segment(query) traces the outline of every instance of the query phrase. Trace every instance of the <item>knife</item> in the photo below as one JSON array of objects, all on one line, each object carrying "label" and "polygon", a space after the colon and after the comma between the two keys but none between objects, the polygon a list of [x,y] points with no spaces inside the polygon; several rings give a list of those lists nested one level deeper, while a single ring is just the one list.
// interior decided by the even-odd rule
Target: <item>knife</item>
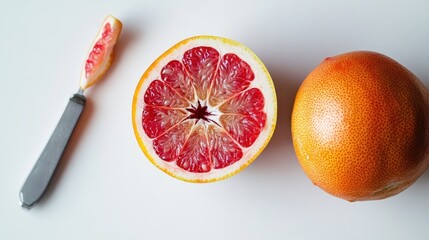
[{"label": "knife", "polygon": [[19,195],[22,207],[29,209],[33,207],[42,197],[50,183],[60,161],[85,107],[86,99],[84,95],[84,91],[100,79],[111,65],[113,49],[119,37],[122,27],[122,23],[117,19],[110,15],[105,18],[105,19],[87,55],[85,63],[82,71],[79,91],[70,98],[63,114],[46,145],[22,187]]}]

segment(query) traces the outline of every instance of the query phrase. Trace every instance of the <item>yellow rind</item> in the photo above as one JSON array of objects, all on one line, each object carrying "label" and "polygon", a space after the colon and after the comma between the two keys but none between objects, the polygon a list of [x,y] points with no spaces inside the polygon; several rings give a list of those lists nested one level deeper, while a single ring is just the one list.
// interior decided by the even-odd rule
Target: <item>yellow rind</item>
[{"label": "yellow rind", "polygon": [[[264,64],[262,62],[250,49],[240,43],[227,38],[205,35],[201,35],[188,38],[181,41],[166,51],[155,60],[144,73],[139,82],[134,93],[132,105],[132,115],[133,131],[140,147],[145,155],[152,164],[165,173],[175,178],[186,182],[199,183],[205,183],[214,182],[226,179],[238,173],[250,165],[262,152],[268,144],[271,139],[275,129],[277,120],[277,99],[274,84],[270,75]],[[137,113],[136,112],[137,99],[139,90],[153,68],[163,59],[177,49],[189,42],[197,39],[210,39],[219,41],[228,44],[240,47],[250,54],[258,63],[263,70],[271,87],[274,101],[270,104],[275,104],[275,109],[273,119],[273,123],[270,128],[268,136],[257,152],[247,161],[240,168],[221,177],[204,179],[190,179],[179,176],[160,166],[149,153],[145,145],[139,135],[135,119]]]}]

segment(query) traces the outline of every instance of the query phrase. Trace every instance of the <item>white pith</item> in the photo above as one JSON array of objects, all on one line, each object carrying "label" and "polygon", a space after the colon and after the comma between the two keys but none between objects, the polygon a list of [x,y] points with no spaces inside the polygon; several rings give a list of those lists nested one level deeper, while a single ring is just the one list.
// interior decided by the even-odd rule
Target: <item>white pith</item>
[{"label": "white pith", "polygon": [[[158,167],[179,178],[193,181],[222,178],[241,169],[257,156],[267,144],[273,132],[276,121],[276,115],[277,107],[274,86],[268,72],[261,62],[251,50],[239,44],[229,41],[225,41],[221,38],[211,38],[194,38],[188,41],[171,51],[167,57],[165,56],[157,61],[151,71],[145,73],[140,87],[135,94],[135,107],[137,108],[133,119],[136,130],[148,154],[154,163]],[[141,124],[143,109],[145,105],[143,97],[148,87],[153,80],[161,79],[160,73],[162,68],[169,62],[173,60],[178,60],[181,62],[184,52],[197,46],[209,46],[215,48],[219,53],[221,57],[228,53],[234,53],[250,65],[255,76],[248,89],[255,87],[260,89],[265,99],[264,109],[263,110],[267,115],[265,126],[252,146],[245,148],[242,147],[243,157],[237,162],[223,169],[213,169],[209,172],[205,173],[195,173],[189,172],[177,166],[175,162],[167,162],[159,158],[152,146],[153,139],[148,138]],[[210,106],[207,101],[199,101],[208,107],[207,111],[215,115],[208,118],[220,124],[219,119],[222,113],[218,110],[218,106]],[[215,123],[199,120],[197,123],[207,127]],[[194,103],[190,103],[190,105],[196,106],[198,99]]]}]

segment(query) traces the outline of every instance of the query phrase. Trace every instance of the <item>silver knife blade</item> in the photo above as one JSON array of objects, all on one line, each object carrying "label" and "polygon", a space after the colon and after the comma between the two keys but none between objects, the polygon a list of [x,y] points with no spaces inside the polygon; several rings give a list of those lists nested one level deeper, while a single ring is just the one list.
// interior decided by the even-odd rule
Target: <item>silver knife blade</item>
[{"label": "silver knife blade", "polygon": [[47,144],[33,168],[20,191],[20,198],[22,206],[26,208],[30,208],[39,201],[45,192],[60,161],[74,130],[83,111],[87,100],[81,91],[72,96],[69,101],[62,116],[59,121]]}]

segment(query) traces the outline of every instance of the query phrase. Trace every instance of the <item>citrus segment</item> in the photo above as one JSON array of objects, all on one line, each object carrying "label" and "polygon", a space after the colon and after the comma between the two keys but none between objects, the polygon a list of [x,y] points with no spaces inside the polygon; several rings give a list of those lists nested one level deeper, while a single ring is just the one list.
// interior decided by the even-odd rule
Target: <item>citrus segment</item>
[{"label": "citrus segment", "polygon": [[256,120],[250,117],[245,115],[226,114],[221,116],[220,120],[222,125],[231,136],[236,141],[243,147],[248,147],[252,145],[255,141],[261,131],[263,126],[266,122],[259,122],[264,120],[262,115],[261,119]]},{"label": "citrus segment", "polygon": [[107,23],[104,27],[102,31],[102,35],[100,39],[97,41],[93,47],[85,64],[85,75],[88,76],[91,74],[93,74],[96,69],[95,67],[96,67],[101,64],[101,60],[105,59],[106,54],[105,50],[107,45],[112,39],[112,29],[110,23]]},{"label": "citrus segment", "polygon": [[188,106],[188,100],[184,99],[172,88],[165,83],[159,80],[154,80],[150,85],[144,96],[144,100],[146,104],[155,106],[176,107],[176,108],[180,107],[184,107]]},{"label": "citrus segment", "polygon": [[264,108],[264,98],[261,91],[255,88],[252,88],[238,95],[224,103],[218,109],[225,114],[219,118],[222,125],[234,139],[244,147],[248,147],[251,146],[265,126],[266,119],[266,115],[263,110]]},{"label": "citrus segment", "polygon": [[242,150],[231,138],[225,130],[216,126],[212,125],[208,127],[208,131],[207,136],[209,145],[211,146],[210,153],[212,160],[212,164],[215,169],[221,169],[226,167],[234,163],[242,158],[243,154]]},{"label": "citrus segment", "polygon": [[208,90],[212,82],[219,60],[219,52],[213,48],[209,47],[200,46],[200,47],[193,48],[185,52],[183,58],[183,63],[188,73],[194,87],[196,91],[197,96],[202,100],[206,100]]},{"label": "citrus segment", "polygon": [[224,113],[232,113],[250,115],[254,115],[264,110],[264,97],[261,91],[257,88],[253,88],[243,92],[231,99],[227,101],[218,108]]},{"label": "citrus segment", "polygon": [[246,47],[227,39],[209,36],[200,36],[184,40],[174,46],[155,61],[145,73],[137,86],[133,102],[133,125],[136,137],[144,153],[154,165],[170,175],[186,181],[197,182],[208,182],[226,178],[245,168],[257,157],[267,144],[275,128],[277,106],[274,87],[271,78],[260,60]]},{"label": "citrus segment", "polygon": [[176,160],[181,152],[190,132],[192,128],[193,123],[190,121],[183,121],[167,131],[162,135],[153,140],[153,147],[157,155],[163,160],[170,162]]},{"label": "citrus segment", "polygon": [[194,90],[187,74],[182,63],[179,61],[175,60],[168,63],[161,71],[161,77],[165,82],[167,84],[177,91],[181,96],[185,98],[189,101],[193,101],[195,96],[194,95]]},{"label": "citrus segment", "polygon": [[88,88],[98,81],[107,70],[110,66],[112,61],[112,55],[114,47],[119,37],[122,27],[122,23],[117,19],[109,15],[103,22],[102,26],[99,31],[94,41],[86,58],[84,66],[82,71],[81,76],[80,88],[84,90]]},{"label": "citrus segment", "polygon": [[177,109],[168,108],[152,106],[145,106],[142,115],[142,120],[141,122],[143,126],[145,132],[149,138],[154,138],[160,135],[178,123],[188,115],[183,110]]},{"label": "citrus segment", "polygon": [[218,72],[214,81],[210,94],[210,105],[215,106],[238,93],[248,88],[251,82],[254,78],[254,74],[250,66],[244,61],[240,59],[237,55],[233,54],[225,54],[219,64]]},{"label": "citrus segment", "polygon": [[211,161],[209,153],[209,148],[205,132],[204,126],[198,124],[193,130],[189,137],[185,143],[181,152],[177,159],[177,165],[181,168],[187,171],[196,173],[207,172],[211,170]]}]

